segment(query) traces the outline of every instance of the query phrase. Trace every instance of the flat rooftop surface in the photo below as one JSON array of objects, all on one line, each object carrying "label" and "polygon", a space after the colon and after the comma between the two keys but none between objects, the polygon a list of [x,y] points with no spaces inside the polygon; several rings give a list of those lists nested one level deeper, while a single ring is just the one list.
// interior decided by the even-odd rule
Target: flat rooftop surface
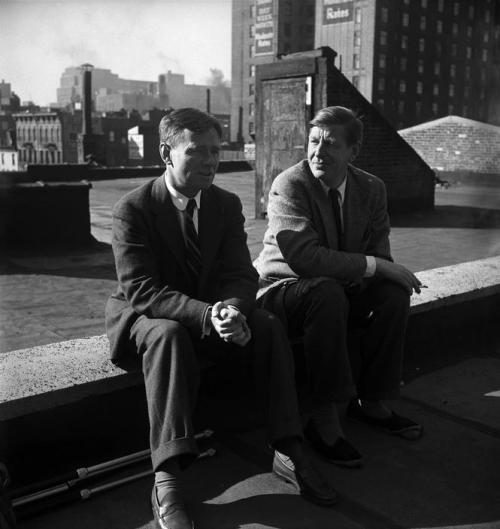
[{"label": "flat rooftop surface", "polygon": [[[318,466],[339,492],[339,504],[333,508],[319,508],[302,500],[294,489],[271,475],[272,453],[268,450],[262,430],[239,431],[220,429],[202,446],[217,448],[217,456],[196,462],[185,474],[185,495],[198,529],[500,529],[500,350],[478,358],[472,350],[469,358],[437,370],[426,371],[403,387],[403,397],[393,408],[425,425],[424,438],[414,443],[380,433],[353,423],[345,423],[346,436],[365,456],[363,469],[341,469],[316,459]],[[126,192],[147,179],[94,182],[90,197],[92,232],[97,242],[90,248],[33,255],[27,252],[3,257],[0,262],[0,352],[104,333],[103,309],[106,298],[115,287],[115,271],[110,246],[111,206]],[[393,217],[391,240],[394,258],[415,272],[500,254],[500,194],[498,188],[453,187],[436,190],[436,208],[434,212]],[[152,477],[145,478],[93,496],[88,500],[53,509],[19,523],[19,528],[34,529],[150,529],[154,528],[149,500]],[[235,192],[242,198],[252,257],[258,254],[267,221],[253,219],[253,172],[218,174],[216,183]],[[147,470],[147,463],[134,471]]]},{"label": "flat rooftop surface", "polygon": [[[75,338],[104,334],[103,310],[106,300],[117,284],[111,246],[111,210],[116,201],[127,192],[148,180],[148,178],[112,180],[93,182],[90,197],[92,233],[97,242],[93,246],[79,250],[46,252],[36,255],[28,251],[0,257],[0,353]],[[430,269],[493,256],[500,255],[500,188],[482,187],[451,187],[447,189],[436,188],[436,211],[393,217],[391,237],[392,252],[396,261],[415,271]],[[238,194],[243,204],[250,251],[253,259],[260,251],[267,220],[254,218],[254,180],[252,171],[217,174],[215,183]]]}]

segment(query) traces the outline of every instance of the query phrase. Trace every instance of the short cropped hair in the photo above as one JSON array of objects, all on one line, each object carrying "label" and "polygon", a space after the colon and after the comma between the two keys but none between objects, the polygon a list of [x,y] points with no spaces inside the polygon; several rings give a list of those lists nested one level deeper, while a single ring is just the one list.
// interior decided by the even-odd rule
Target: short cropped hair
[{"label": "short cropped hair", "polygon": [[160,143],[165,143],[174,148],[181,138],[185,129],[186,129],[198,134],[206,132],[213,128],[221,139],[222,137],[222,129],[220,124],[216,118],[198,109],[192,108],[182,108],[171,111],[161,119],[159,126],[159,135]]},{"label": "short cropped hair", "polygon": [[339,106],[329,106],[318,111],[310,122],[310,126],[316,126],[322,128],[334,125],[343,125],[345,132],[345,139],[349,146],[357,143],[361,143],[363,138],[363,123],[351,109]]}]

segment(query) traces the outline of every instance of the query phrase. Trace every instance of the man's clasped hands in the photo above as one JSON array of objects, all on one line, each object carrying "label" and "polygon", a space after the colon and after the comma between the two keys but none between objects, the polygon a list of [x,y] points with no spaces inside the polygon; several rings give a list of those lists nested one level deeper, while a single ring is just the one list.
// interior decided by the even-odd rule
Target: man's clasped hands
[{"label": "man's clasped hands", "polygon": [[251,331],[246,321],[245,315],[232,306],[219,301],[213,305],[211,315],[211,320],[213,327],[222,339],[226,342],[234,343],[242,347],[246,345],[251,338]]}]

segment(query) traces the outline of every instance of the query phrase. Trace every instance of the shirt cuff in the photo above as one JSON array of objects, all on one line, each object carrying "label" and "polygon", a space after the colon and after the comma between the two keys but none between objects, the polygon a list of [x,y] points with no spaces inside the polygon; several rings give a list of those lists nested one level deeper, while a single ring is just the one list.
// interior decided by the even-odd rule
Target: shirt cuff
[{"label": "shirt cuff", "polygon": [[376,260],[374,256],[365,256],[366,258],[366,269],[364,275],[365,278],[374,276],[376,271]]},{"label": "shirt cuff", "polygon": [[212,306],[208,306],[203,317],[202,331],[201,336],[202,340],[205,336],[209,336],[211,333],[212,325],[211,327]]}]

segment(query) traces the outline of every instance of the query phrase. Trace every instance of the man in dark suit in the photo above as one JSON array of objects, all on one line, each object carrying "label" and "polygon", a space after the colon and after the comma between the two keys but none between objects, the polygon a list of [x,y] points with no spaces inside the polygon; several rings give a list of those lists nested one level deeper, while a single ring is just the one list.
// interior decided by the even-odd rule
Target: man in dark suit
[{"label": "man in dark suit", "polygon": [[[390,252],[386,191],[382,180],[351,165],[361,147],[362,123],[351,110],[341,107],[328,107],[319,111],[311,122],[306,159],[276,177],[270,190],[268,205],[268,227],[264,237],[264,248],[255,263],[260,275],[259,299],[262,306],[279,314],[292,333],[299,331],[302,336],[313,405],[311,418],[305,429],[305,437],[328,461],[345,466],[360,466],[362,455],[346,440],[338,417],[337,404],[352,399],[348,407],[348,417],[413,440],[421,435],[421,426],[389,409],[383,401],[398,397],[401,375],[402,349],[409,309],[409,298],[413,291],[420,293],[421,282],[406,268],[393,262]],[[361,323],[364,330],[359,351],[348,351],[346,342],[348,321]]]},{"label": "man in dark suit", "polygon": [[334,503],[335,493],[311,465],[302,446],[302,435],[295,388],[293,360],[284,329],[278,319],[264,310],[255,308],[257,278],[247,247],[241,203],[237,196],[212,184],[219,158],[221,126],[213,117],[195,109],[174,110],[162,119],[160,126],[160,154],[166,165],[165,175],[134,190],[119,201],[113,211],[113,247],[119,284],[117,293],[110,298],[106,307],[106,322],[113,361],[119,365],[129,363],[131,351],[142,359],[150,425],[150,440],[155,479],[152,495],[154,515],[161,528],[192,528],[192,522],[183,504],[179,484],[181,469],[198,454],[191,420],[199,384],[199,359],[205,357],[217,362],[233,362],[238,358],[244,366],[249,364],[265,408],[269,441],[276,450],[273,469],[279,476],[294,483],[306,498],[324,505]]}]

